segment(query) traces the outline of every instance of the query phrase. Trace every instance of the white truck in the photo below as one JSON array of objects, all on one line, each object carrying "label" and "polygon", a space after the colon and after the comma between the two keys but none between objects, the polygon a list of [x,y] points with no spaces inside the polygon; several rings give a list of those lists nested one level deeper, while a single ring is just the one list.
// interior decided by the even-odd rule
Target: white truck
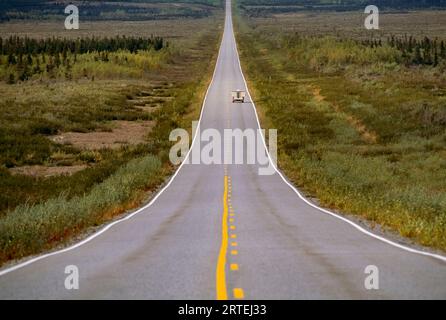
[{"label": "white truck", "polygon": [[236,91],[232,91],[232,102],[239,102],[244,103],[245,96],[245,92],[241,90],[234,90]]}]

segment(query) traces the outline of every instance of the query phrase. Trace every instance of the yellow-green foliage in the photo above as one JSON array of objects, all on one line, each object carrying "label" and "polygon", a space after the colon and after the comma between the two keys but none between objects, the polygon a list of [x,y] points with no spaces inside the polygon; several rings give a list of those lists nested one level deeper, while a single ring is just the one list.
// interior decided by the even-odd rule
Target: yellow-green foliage
[{"label": "yellow-green foliage", "polygon": [[355,41],[348,39],[339,39],[332,37],[306,37],[302,38],[290,38],[286,43],[289,50],[288,53],[293,59],[298,60],[302,63],[306,63],[314,70],[327,72],[330,71],[337,71],[352,65],[359,65],[390,64],[399,62],[401,59],[401,53],[397,50],[389,46],[385,46],[372,48],[359,44]]},{"label": "yellow-green foliage", "polygon": [[97,53],[90,53],[77,56],[77,62],[73,65],[72,72],[74,78],[90,77],[111,79],[122,78],[140,78],[153,71],[161,68],[163,64],[167,62],[171,54],[168,50],[154,51],[156,50],[140,51],[137,53],[133,54],[127,51],[121,51],[108,54],[108,61],[102,61]]},{"label": "yellow-green foliage", "polygon": [[[137,79],[142,78],[162,68],[172,57],[174,49],[165,48],[159,51],[153,50],[141,50],[136,53],[131,53],[126,50],[122,50],[105,54],[94,52],[76,55],[72,54],[67,54],[67,63],[63,63],[51,70],[46,69],[47,62],[55,59],[47,54],[32,56],[33,64],[28,66],[30,75],[28,80],[63,79],[80,79],[84,78],[107,79],[113,79],[130,78]],[[8,83],[11,74],[13,75],[16,83],[19,79],[21,71],[17,65],[8,65],[6,56],[0,56],[0,79]],[[42,72],[34,72],[38,65]]]}]

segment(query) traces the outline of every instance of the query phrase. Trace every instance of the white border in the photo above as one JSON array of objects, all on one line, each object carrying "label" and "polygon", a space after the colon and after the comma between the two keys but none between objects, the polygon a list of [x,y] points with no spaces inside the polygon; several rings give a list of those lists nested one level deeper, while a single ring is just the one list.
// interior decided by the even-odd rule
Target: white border
[{"label": "white border", "polygon": [[[192,140],[191,147],[182,162],[168,182],[149,203],[128,215],[107,225],[97,232],[91,235],[85,239],[69,247],[56,251],[41,255],[0,271],[0,276],[4,275],[46,258],[73,250],[89,242],[105,232],[115,225],[131,218],[152,205],[158,198],[171,184],[187,160],[193,147],[198,134],[207,98],[209,91],[212,86],[220,58],[224,36],[227,31],[224,29],[212,77],[204,98],[196,131]],[[292,185],[288,181],[278,169],[272,160],[267,148],[264,136],[261,133],[264,147],[268,155],[269,160],[273,166],[275,170],[286,184],[297,194],[300,199],[310,206],[320,211],[330,215],[349,224],[361,232],[371,237],[403,250],[413,253],[430,257],[446,262],[446,257],[441,255],[418,250],[402,245],[372,233],[346,218],[327,210],[317,206],[309,201]],[[235,38],[234,32],[232,32],[232,37],[235,45],[238,65],[245,85],[246,90],[256,117],[258,128],[261,128],[255,104],[249,91],[248,86],[241,67],[237,45]],[[233,31],[232,10],[231,6],[231,26]],[[225,9],[225,26],[227,17]]]}]

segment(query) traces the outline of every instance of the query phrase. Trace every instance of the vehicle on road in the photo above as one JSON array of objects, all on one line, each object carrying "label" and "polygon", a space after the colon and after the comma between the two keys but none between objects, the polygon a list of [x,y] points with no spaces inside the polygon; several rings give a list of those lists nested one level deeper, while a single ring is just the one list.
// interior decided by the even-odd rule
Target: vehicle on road
[{"label": "vehicle on road", "polygon": [[232,102],[240,102],[244,103],[245,95],[245,91],[239,90],[232,91]]}]

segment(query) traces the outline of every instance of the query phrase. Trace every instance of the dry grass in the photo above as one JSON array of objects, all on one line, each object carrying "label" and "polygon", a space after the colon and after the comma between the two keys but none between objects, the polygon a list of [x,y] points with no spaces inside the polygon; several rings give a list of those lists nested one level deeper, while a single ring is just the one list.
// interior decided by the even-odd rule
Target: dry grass
[{"label": "dry grass", "polygon": [[84,133],[78,132],[66,132],[54,136],[50,136],[49,139],[58,144],[72,145],[76,148],[84,150],[96,150],[105,148],[114,149],[127,145],[135,145],[146,141],[146,137],[151,131],[155,124],[153,121],[113,121],[111,124],[112,128],[111,131],[104,132],[98,131]]},{"label": "dry grass", "polygon": [[87,168],[87,165],[83,165],[61,166],[51,167],[40,165],[36,165],[32,166],[24,166],[12,168],[8,170],[13,174],[17,174],[35,177],[44,177],[42,178],[61,175],[71,175]]},{"label": "dry grass", "polygon": [[258,31],[262,30],[266,33],[280,35],[292,32],[301,32],[307,35],[328,35],[348,37],[356,39],[369,39],[370,35],[386,37],[391,34],[398,35],[412,35],[420,39],[427,35],[433,38],[446,39],[445,27],[446,15],[446,11],[422,10],[424,11],[392,12],[380,12],[380,29],[372,32],[364,29],[364,20],[366,15],[361,12],[308,12],[279,14],[266,18],[243,18],[253,23]]},{"label": "dry grass", "polygon": [[11,35],[26,36],[39,39],[39,38],[58,37],[71,39],[81,37],[112,37],[120,35],[124,35],[130,37],[149,37],[153,35],[162,37],[168,41],[173,45],[183,48],[189,46],[192,39],[207,31],[214,22],[219,19],[218,15],[208,18],[168,20],[132,21],[86,21],[81,23],[79,30],[65,30],[63,22],[57,21],[15,21],[0,23],[0,34],[4,37],[8,37]]},{"label": "dry grass", "polygon": [[[350,125],[361,137],[365,142],[370,143],[376,143],[378,138],[376,133],[367,128],[365,124],[359,119],[353,115],[341,109],[339,105],[335,103],[329,103],[329,104],[339,116],[345,118]],[[321,88],[314,86],[310,86],[312,90],[312,94],[318,103],[326,102],[325,97],[321,93]]]}]

